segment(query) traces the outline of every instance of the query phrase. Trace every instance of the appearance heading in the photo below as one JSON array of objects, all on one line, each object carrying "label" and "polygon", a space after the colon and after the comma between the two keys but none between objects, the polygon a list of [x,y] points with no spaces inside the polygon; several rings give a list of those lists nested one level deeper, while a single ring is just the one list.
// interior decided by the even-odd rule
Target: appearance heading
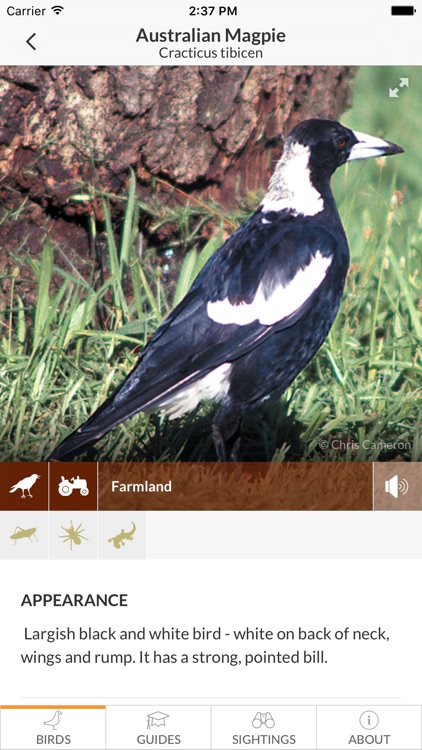
[{"label": "appearance heading", "polygon": [[31,594],[25,594],[20,606],[51,606],[55,607],[74,606],[80,606],[85,607],[90,606],[99,607],[97,606],[128,607],[128,594]]}]

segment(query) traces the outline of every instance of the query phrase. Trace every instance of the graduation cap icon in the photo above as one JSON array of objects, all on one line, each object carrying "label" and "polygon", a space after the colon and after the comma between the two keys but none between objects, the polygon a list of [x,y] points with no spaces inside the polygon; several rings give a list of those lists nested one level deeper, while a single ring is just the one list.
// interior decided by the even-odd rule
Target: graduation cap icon
[{"label": "graduation cap icon", "polygon": [[152,726],[165,726],[165,721],[169,716],[169,715],[160,711],[156,711],[147,715],[148,720],[147,725],[147,730]]}]

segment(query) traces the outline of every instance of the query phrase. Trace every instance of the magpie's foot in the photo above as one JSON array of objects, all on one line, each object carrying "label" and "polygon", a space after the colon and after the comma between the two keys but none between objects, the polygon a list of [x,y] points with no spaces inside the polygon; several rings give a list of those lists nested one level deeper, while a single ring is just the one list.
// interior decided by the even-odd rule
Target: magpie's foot
[{"label": "magpie's foot", "polygon": [[214,444],[219,462],[237,462],[239,459],[240,445],[240,430],[242,418],[241,411],[235,407],[225,407],[223,406],[216,415],[212,428]]}]

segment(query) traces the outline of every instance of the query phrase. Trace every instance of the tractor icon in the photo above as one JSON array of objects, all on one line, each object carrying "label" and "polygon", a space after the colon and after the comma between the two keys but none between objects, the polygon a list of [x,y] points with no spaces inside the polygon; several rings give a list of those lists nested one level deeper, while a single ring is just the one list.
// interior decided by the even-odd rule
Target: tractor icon
[{"label": "tractor icon", "polygon": [[81,495],[85,496],[89,494],[89,490],[87,486],[87,481],[84,479],[82,479],[78,476],[69,480],[65,479],[62,475],[61,480],[58,486],[58,492],[63,496],[70,496],[74,490],[79,490]]}]

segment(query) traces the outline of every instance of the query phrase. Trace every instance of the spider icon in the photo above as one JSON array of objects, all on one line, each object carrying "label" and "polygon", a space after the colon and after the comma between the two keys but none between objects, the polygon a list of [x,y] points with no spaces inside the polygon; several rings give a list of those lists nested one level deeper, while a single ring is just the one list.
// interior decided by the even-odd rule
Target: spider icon
[{"label": "spider icon", "polygon": [[66,535],[59,535],[59,538],[63,538],[63,543],[70,542],[70,551],[72,551],[72,544],[80,545],[82,540],[83,539],[88,541],[88,539],[82,535],[82,532],[86,530],[80,527],[82,526],[81,522],[75,530],[72,520],[70,523],[70,527],[68,528],[61,526],[61,527],[66,533]]}]

